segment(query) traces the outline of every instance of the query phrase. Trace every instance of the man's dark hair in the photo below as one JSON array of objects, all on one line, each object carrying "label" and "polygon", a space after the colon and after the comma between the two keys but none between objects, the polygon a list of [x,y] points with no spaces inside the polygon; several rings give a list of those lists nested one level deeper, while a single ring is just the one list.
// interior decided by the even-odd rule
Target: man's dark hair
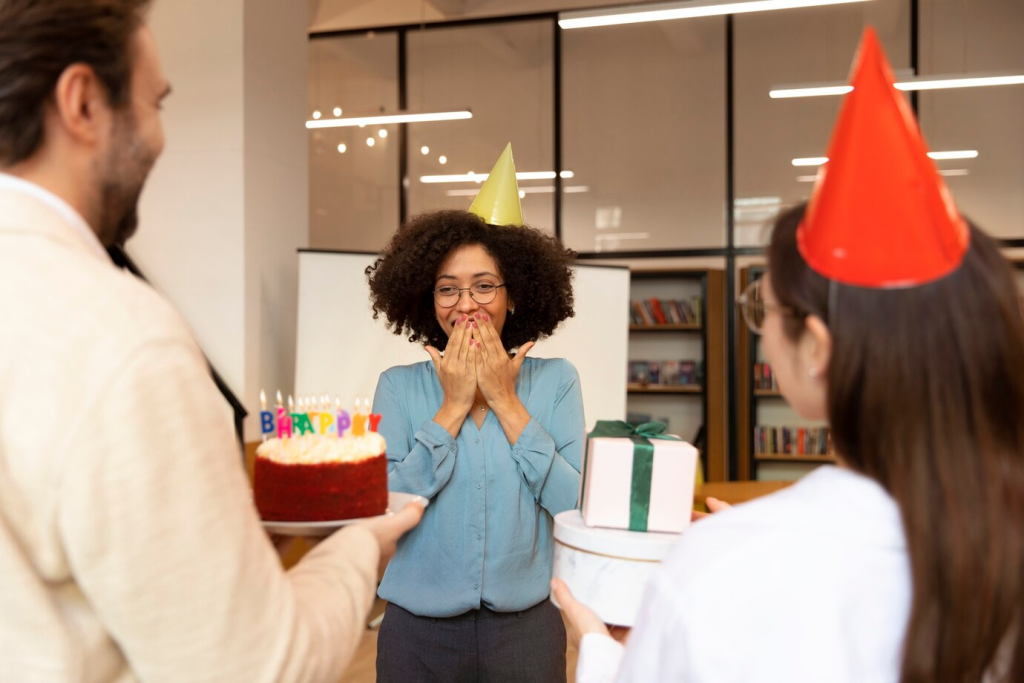
[{"label": "man's dark hair", "polygon": [[14,165],[32,156],[43,142],[45,105],[50,99],[61,74],[72,64],[81,63],[89,65],[106,88],[111,106],[120,107],[128,100],[132,67],[131,38],[142,23],[149,0],[0,0],[0,166]]},{"label": "man's dark hair", "polygon": [[375,320],[383,313],[389,328],[397,335],[407,335],[410,341],[444,349],[448,340],[435,315],[433,293],[438,270],[453,252],[464,246],[479,245],[495,260],[510,300],[516,307],[515,313],[507,316],[501,337],[506,349],[514,349],[528,341],[536,341],[550,335],[562,321],[574,315],[571,265],[576,255],[552,235],[524,226],[491,226],[477,216],[461,210],[442,210],[416,216],[396,233],[375,263],[366,269],[371,292],[371,301]]}]

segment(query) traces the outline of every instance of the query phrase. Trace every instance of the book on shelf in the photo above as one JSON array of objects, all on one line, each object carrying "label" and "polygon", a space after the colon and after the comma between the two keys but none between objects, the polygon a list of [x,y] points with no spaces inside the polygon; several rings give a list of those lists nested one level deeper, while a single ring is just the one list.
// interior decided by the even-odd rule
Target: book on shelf
[{"label": "book on shelf", "polygon": [[778,392],[778,386],[776,378],[769,365],[763,362],[754,363],[754,389],[769,391]]},{"label": "book on shelf", "polygon": [[630,361],[628,365],[627,381],[632,384],[668,386],[680,386],[703,385],[704,373],[704,362],[692,360],[667,361]]},{"label": "book on shelf", "polygon": [[654,298],[630,301],[630,319],[632,324],[653,326],[671,324],[701,325],[703,316],[703,300],[698,295],[687,300],[662,299]]},{"label": "book on shelf", "polygon": [[628,412],[625,421],[629,424],[635,427],[652,421],[656,421],[668,425],[670,420],[667,416],[663,416],[652,418],[652,414],[648,413]]},{"label": "book on shelf", "polygon": [[754,432],[755,455],[799,455],[820,456],[832,454],[829,427],[756,426]]}]

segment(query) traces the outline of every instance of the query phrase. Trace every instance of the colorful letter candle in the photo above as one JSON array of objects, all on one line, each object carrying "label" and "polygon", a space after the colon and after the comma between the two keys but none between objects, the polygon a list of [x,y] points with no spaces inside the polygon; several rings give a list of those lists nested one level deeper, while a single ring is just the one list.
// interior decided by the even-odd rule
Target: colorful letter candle
[{"label": "colorful letter candle", "polygon": [[266,409],[266,399],[264,391],[262,389],[260,394],[261,408],[260,416],[261,422],[261,432],[262,440],[266,441],[268,434],[272,434],[274,431],[274,415]]},{"label": "colorful letter candle", "polygon": [[309,414],[304,412],[300,412],[293,414],[294,426],[295,431],[302,436],[315,433]]},{"label": "colorful letter candle", "polygon": [[369,416],[369,423],[371,432],[378,432],[378,426],[382,416],[379,414],[372,414],[372,412]]},{"label": "colorful letter candle", "polygon": [[583,519],[588,526],[659,532],[682,532],[690,523],[698,454],[694,447],[674,436],[663,434],[665,424],[653,422],[634,427],[622,421],[599,421],[588,437],[581,481],[581,510]]},{"label": "colorful letter candle", "polygon": [[355,412],[352,418],[352,430],[353,436],[364,436],[366,432],[366,427],[367,415],[360,413],[360,403],[357,398]]},{"label": "colorful letter candle", "polygon": [[335,418],[330,412],[326,411],[319,413],[319,433],[322,435],[326,435],[329,431],[329,429],[333,423]]},{"label": "colorful letter candle", "polygon": [[336,424],[336,434],[338,438],[341,438],[346,430],[351,426],[351,420],[349,414],[340,407],[340,400],[336,402],[336,413],[337,417]]},{"label": "colorful letter candle", "polygon": [[284,407],[279,405],[277,409],[278,437],[281,439],[292,437],[292,421]]}]

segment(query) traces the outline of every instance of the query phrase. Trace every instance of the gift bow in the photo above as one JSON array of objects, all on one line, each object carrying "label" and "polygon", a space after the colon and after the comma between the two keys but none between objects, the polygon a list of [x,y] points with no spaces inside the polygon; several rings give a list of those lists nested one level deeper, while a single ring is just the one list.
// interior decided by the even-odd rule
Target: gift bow
[{"label": "gift bow", "polygon": [[[655,421],[644,423],[635,427],[623,421],[598,421],[587,438],[630,438],[633,443],[633,464],[631,485],[629,529],[635,531],[646,531],[649,512],[652,479],[654,447],[650,439],[681,441],[680,437],[664,434],[666,424]],[[585,487],[587,462],[585,458],[582,478]],[[589,446],[586,452],[589,457]]]}]

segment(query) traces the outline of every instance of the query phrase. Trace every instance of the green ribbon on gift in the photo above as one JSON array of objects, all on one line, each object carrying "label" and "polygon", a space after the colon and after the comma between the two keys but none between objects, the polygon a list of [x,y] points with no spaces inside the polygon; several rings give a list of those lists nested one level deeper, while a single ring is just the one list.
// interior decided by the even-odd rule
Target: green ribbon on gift
[{"label": "green ribbon on gift", "polygon": [[[649,512],[652,481],[654,447],[650,439],[681,441],[680,437],[664,434],[666,424],[659,422],[648,422],[635,427],[623,421],[598,421],[593,431],[588,434],[588,444],[585,452],[589,457],[589,438],[629,438],[633,443],[633,464],[631,485],[629,529],[633,531],[646,531]],[[585,457],[582,478],[585,484],[587,462]],[[580,504],[582,510],[582,498]]]}]

